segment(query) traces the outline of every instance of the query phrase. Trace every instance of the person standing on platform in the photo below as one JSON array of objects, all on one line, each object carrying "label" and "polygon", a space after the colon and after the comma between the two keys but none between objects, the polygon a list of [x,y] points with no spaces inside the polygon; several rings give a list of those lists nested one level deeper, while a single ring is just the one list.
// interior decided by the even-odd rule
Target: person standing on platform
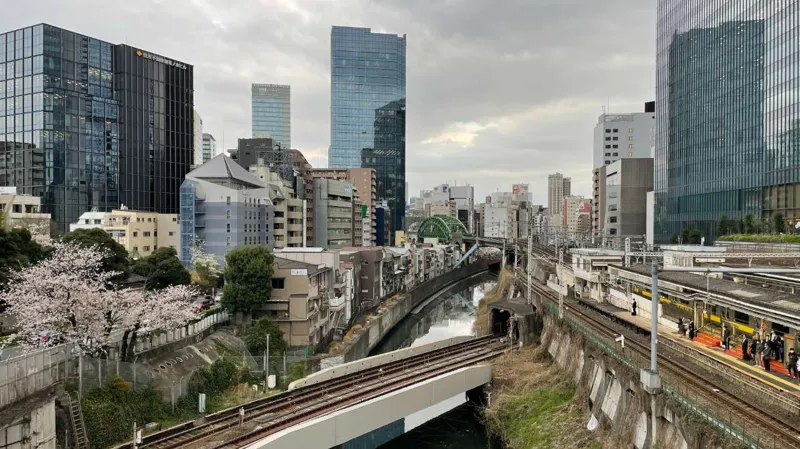
[{"label": "person standing on platform", "polygon": [[693,320],[689,322],[689,331],[688,329],[689,335],[689,339],[693,341],[696,335],[694,320],[693,322]]},{"label": "person standing on platform", "polygon": [[682,337],[686,337],[686,328],[685,326],[682,318],[679,318],[677,323],[679,335]]},{"label": "person standing on platform", "polygon": [[799,358],[794,348],[790,348],[787,358],[786,367],[788,371],[790,376],[794,379],[800,380],[798,373],[797,366]]},{"label": "person standing on platform", "polygon": [[768,372],[770,371],[770,361],[774,356],[774,343],[772,339],[767,339],[764,343],[762,357],[763,362],[764,370]]},{"label": "person standing on platform", "polygon": [[754,356],[755,360],[755,365],[760,367],[762,363],[763,352],[764,350],[764,345],[759,338],[756,338],[755,340],[754,338],[755,348]]},{"label": "person standing on platform", "polygon": [[749,346],[749,341],[747,335],[745,334],[742,341],[741,345],[742,353],[742,361],[746,361],[750,360],[750,356],[748,352]]},{"label": "person standing on platform", "polygon": [[632,316],[636,316],[637,314],[637,302],[635,298],[634,297],[632,304]]}]

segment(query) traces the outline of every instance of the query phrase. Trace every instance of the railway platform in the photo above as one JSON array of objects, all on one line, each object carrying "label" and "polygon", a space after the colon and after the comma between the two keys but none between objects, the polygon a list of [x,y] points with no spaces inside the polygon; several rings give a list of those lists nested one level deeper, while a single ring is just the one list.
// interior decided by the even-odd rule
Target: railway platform
[{"label": "railway platform", "polygon": [[[776,362],[772,364],[772,371],[767,372],[762,368],[754,365],[752,361],[746,361],[742,360],[741,348],[736,345],[732,345],[732,349],[725,353],[719,344],[719,339],[706,332],[700,332],[698,337],[691,341],[688,337],[681,337],[677,331],[659,324],[659,337],[668,339],[673,342],[690,347],[703,354],[729,366],[740,374],[767,385],[775,389],[789,393],[796,397],[800,402],[800,384],[790,378],[782,362]],[[621,321],[627,322],[639,328],[649,329],[651,325],[650,317],[645,317],[640,315],[632,316],[630,311],[624,310],[608,303],[592,305],[614,315]]]}]

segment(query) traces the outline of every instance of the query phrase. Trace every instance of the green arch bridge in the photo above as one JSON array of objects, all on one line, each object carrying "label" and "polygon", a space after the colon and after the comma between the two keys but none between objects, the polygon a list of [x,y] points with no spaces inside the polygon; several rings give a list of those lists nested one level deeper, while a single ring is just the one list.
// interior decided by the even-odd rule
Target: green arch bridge
[{"label": "green arch bridge", "polygon": [[436,215],[426,219],[420,224],[417,237],[421,240],[425,238],[435,238],[447,242],[451,242],[453,233],[459,233],[463,236],[471,236],[462,222],[455,218],[448,216]]}]

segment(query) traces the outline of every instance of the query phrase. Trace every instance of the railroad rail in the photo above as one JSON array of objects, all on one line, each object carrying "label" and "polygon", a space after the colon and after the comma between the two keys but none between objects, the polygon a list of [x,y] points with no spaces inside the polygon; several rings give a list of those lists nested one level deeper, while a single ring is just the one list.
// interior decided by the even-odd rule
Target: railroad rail
[{"label": "railroad rail", "polygon": [[[695,350],[693,355],[680,351],[678,357],[659,351],[660,374],[667,380],[672,380],[672,385],[687,389],[700,396],[710,404],[720,404],[731,413],[735,413],[744,422],[750,423],[756,430],[752,431],[752,435],[763,434],[765,442],[772,442],[773,447],[800,447],[800,435],[798,431],[798,421],[795,413],[794,418],[782,416],[773,416],[774,410],[765,409],[760,401],[742,402],[741,396],[724,388],[693,372],[676,359],[688,356],[696,362],[700,361],[697,356],[710,359],[717,363],[723,363]],[[576,302],[606,319],[600,319],[575,307],[570,307],[569,312],[600,335],[613,342],[619,333],[615,328],[609,325],[608,315],[584,301]],[[646,361],[650,353],[649,345],[629,336],[626,340],[626,349],[630,349]],[[767,392],[761,384],[758,388],[758,393],[769,393],[772,398],[778,400],[785,406],[790,406],[795,410],[800,411],[798,403],[787,398],[779,392]],[[554,293],[535,282],[530,288],[557,306],[558,300]],[[517,280],[527,288],[527,283],[524,276],[517,276]],[[752,441],[741,441],[750,447],[760,447]],[[637,327],[637,331],[649,335],[649,330]],[[661,348],[668,350],[668,345],[659,340]],[[643,367],[641,366],[632,366],[635,370]],[[569,304],[577,304],[574,300]],[[625,322],[630,326],[634,323]]]},{"label": "railroad rail", "polygon": [[[204,424],[196,424],[191,422],[149,435],[144,438],[138,448],[171,449],[184,447],[212,438],[216,448],[240,447],[302,422],[373,398],[438,375],[489,360],[500,355],[508,349],[508,345],[501,342],[497,337],[490,336],[470,340],[371,368],[365,369],[325,382],[300,388],[206,416]],[[258,424],[256,430],[246,431],[238,428],[244,423],[254,422]],[[228,438],[219,444],[219,438]],[[242,409],[245,415],[240,415]]]}]

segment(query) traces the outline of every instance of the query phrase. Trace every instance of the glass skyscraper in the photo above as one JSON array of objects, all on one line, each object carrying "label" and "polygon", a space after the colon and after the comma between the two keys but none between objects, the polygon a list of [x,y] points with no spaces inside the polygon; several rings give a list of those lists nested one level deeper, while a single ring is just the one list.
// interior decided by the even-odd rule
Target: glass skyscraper
[{"label": "glass skyscraper", "polygon": [[125,204],[128,208],[165,213],[177,213],[179,187],[190,166],[192,157],[193,113],[192,66],[123,45],[116,45],[44,24],[0,34],[0,186],[17,186],[18,192],[42,197],[43,212],[49,212],[60,229],[65,231],[82,213],[95,208],[104,212]]},{"label": "glass skyscraper", "polygon": [[329,167],[368,167],[376,169],[377,193],[378,199],[387,201],[391,211],[391,222],[394,230],[402,229],[405,210],[405,165],[406,37],[389,34],[374,33],[368,28],[357,28],[333,26],[331,34],[331,145],[329,151]]},{"label": "glass skyscraper", "polygon": [[673,241],[685,229],[698,229],[707,239],[716,237],[719,217],[741,218],[747,215],[770,222],[773,216],[780,214],[792,224],[800,220],[800,79],[800,11],[793,4],[774,0],[751,0],[735,2],[712,0],[689,2],[682,0],[659,0],[657,28],[657,73],[655,181],[656,242]]},{"label": "glass skyscraper", "polygon": [[286,85],[262,84],[252,84],[251,92],[253,97],[251,102],[252,112],[252,137],[270,137],[284,149],[291,149],[291,103],[290,86]]}]

